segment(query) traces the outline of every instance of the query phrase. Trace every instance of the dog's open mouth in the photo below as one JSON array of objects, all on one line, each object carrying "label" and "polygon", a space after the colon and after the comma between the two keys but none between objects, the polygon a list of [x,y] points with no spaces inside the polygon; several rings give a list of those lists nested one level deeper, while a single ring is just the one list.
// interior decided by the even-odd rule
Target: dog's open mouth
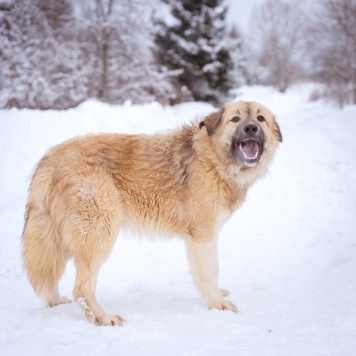
[{"label": "dog's open mouth", "polygon": [[262,153],[262,149],[260,144],[256,141],[251,139],[248,139],[236,144],[235,145],[235,150],[239,158],[244,162],[251,164],[258,162],[259,159]]}]

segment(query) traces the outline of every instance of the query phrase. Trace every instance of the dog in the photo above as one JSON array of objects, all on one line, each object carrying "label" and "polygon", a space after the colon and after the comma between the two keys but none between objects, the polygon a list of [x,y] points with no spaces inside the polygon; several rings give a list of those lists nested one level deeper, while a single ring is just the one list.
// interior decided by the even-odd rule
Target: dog
[{"label": "dog", "polygon": [[227,104],[204,118],[171,131],[149,135],[106,134],[88,135],[71,139],[51,149],[39,163],[31,181],[25,215],[25,223],[23,235],[23,254],[24,266],[34,290],[44,304],[51,307],[72,301],[59,295],[58,284],[69,259],[74,258],[76,273],[73,295],[74,301],[82,307],[88,320],[98,325],[122,325],[125,319],[118,315],[107,314],[95,298],[97,276],[101,265],[111,252],[120,229],[132,229],[147,234],[171,236],[180,236],[185,242],[193,277],[202,295],[206,298],[209,308],[238,312],[236,306],[226,298],[228,291],[218,288],[218,275],[217,236],[219,228],[226,220],[243,202],[247,192],[254,182],[264,175],[282,138],[280,129],[272,113],[260,104],[252,102],[236,102]]}]

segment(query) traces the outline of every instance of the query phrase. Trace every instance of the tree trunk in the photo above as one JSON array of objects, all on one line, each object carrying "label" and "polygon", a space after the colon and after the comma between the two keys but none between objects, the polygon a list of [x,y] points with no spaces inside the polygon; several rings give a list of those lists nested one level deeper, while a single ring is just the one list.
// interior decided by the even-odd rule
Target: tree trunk
[{"label": "tree trunk", "polygon": [[108,65],[108,51],[109,47],[106,41],[105,41],[102,46],[101,64],[102,68],[101,73],[101,83],[99,88],[98,97],[100,99],[101,99],[105,100],[107,95],[107,85]]}]

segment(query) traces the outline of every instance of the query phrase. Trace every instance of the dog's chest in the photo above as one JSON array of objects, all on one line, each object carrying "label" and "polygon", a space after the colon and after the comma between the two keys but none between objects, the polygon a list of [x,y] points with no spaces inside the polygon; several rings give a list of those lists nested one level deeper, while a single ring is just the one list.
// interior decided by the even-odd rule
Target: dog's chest
[{"label": "dog's chest", "polygon": [[232,211],[230,209],[226,208],[222,208],[218,213],[218,222],[217,220],[218,226],[222,226],[230,217],[232,213]]}]

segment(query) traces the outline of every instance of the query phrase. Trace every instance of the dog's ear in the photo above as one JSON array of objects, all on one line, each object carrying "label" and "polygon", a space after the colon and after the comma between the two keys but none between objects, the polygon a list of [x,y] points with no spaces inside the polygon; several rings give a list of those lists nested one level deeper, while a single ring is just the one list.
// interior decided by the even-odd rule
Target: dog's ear
[{"label": "dog's ear", "polygon": [[222,108],[217,112],[216,112],[209,114],[206,118],[205,116],[204,120],[199,123],[199,126],[200,130],[203,126],[205,126],[208,134],[210,136],[212,135],[220,123],[221,123],[223,114],[224,112],[224,108]]},{"label": "dog's ear", "polygon": [[280,142],[284,141],[283,140],[281,131],[279,126],[275,119],[274,120],[274,129],[277,135],[279,143]]}]

